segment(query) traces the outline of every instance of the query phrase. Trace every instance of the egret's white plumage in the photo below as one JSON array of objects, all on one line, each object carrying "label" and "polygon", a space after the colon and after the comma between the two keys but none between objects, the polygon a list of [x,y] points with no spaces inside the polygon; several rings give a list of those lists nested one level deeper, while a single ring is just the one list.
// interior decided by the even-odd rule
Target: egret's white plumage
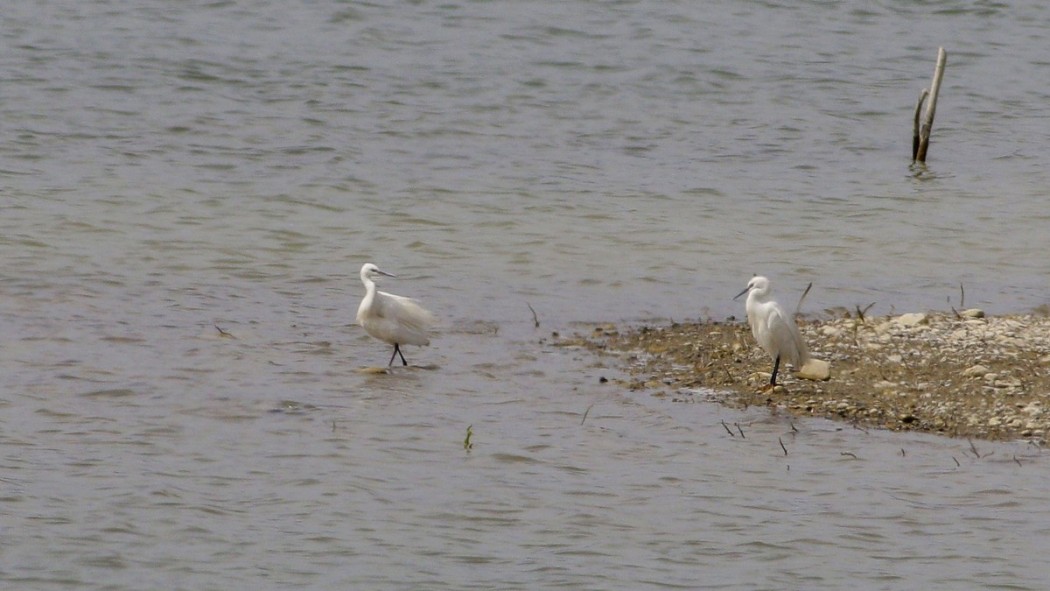
[{"label": "egret's white plumage", "polygon": [[772,297],[772,291],[769,280],[762,276],[754,276],[746,287],[735,299],[747,293],[746,310],[749,325],[757,342],[775,361],[770,383],[774,387],[781,360],[793,365],[797,370],[809,361],[809,354],[805,343],[791,314],[787,313]]},{"label": "egret's white plumage", "polygon": [[394,351],[387,365],[392,365],[394,358],[399,355],[404,365],[408,364],[400,350],[400,345],[412,345],[421,346],[429,344],[429,331],[435,324],[434,315],[413,299],[384,292],[378,291],[374,278],[379,275],[394,277],[371,263],[366,263],[361,267],[360,276],[366,291],[357,312],[357,321],[369,335],[394,346]]}]

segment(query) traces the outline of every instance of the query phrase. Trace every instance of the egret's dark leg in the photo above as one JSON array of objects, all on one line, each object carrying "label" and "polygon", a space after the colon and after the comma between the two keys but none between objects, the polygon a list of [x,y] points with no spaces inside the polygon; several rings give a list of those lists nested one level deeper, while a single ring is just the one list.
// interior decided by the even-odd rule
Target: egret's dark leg
[{"label": "egret's dark leg", "polygon": [[388,363],[388,367],[392,366],[392,364],[396,356],[400,353],[399,348],[397,344],[395,344],[395,348],[390,359]]},{"label": "egret's dark leg", "polygon": [[770,385],[774,387],[776,386],[776,376],[777,378],[780,362],[780,356],[778,355],[775,359],[774,367],[771,376]]},{"label": "egret's dark leg", "polygon": [[[400,351],[399,346],[398,344],[395,344],[395,353],[399,355],[400,355],[401,361],[402,359],[403,366],[408,366],[407,361],[404,356],[402,352]],[[393,357],[392,356],[391,361],[392,362],[393,361]]]}]

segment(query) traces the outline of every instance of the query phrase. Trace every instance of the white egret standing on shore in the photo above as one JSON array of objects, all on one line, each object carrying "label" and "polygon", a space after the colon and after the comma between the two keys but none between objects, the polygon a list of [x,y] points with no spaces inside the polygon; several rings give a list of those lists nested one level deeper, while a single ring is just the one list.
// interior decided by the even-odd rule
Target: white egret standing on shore
[{"label": "white egret standing on shore", "polygon": [[772,297],[772,292],[769,280],[762,276],[755,276],[749,282],[747,288],[734,297],[734,300],[747,293],[746,307],[747,319],[757,343],[775,360],[770,381],[770,387],[775,387],[780,364],[782,360],[794,366],[797,370],[809,361],[809,353],[792,315],[786,312]]},{"label": "white egret standing on shore", "polygon": [[434,315],[413,299],[379,291],[373,278],[380,275],[391,277],[396,276],[379,269],[375,264],[365,263],[360,270],[360,277],[366,289],[366,293],[360,304],[356,317],[358,322],[369,335],[394,346],[394,351],[387,366],[391,366],[396,356],[400,356],[404,366],[408,363],[400,349],[400,345],[410,345],[423,346],[429,344],[428,330],[435,324]]}]

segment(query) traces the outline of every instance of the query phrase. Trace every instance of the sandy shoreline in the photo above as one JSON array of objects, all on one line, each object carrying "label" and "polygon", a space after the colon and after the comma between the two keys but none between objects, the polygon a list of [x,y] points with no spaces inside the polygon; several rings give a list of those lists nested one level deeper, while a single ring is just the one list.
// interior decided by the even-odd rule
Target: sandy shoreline
[{"label": "sandy shoreline", "polygon": [[796,415],[834,418],[867,428],[922,431],[952,436],[999,440],[1023,438],[1043,445],[1050,430],[1050,315],[985,316],[977,309],[959,313],[918,313],[887,317],[863,317],[857,313],[821,320],[799,318],[799,326],[813,356],[831,363],[831,380],[820,382],[797,379],[792,373],[781,371],[781,384],[774,392],[759,392],[759,387],[768,382],[772,362],[757,346],[746,323],[740,321],[684,323],[626,328],[597,326],[592,333],[560,339],[561,344],[583,346],[602,355],[616,355],[630,377],[624,385],[635,390],[647,390],[679,402],[714,400],[735,407],[762,405],[778,407]]}]

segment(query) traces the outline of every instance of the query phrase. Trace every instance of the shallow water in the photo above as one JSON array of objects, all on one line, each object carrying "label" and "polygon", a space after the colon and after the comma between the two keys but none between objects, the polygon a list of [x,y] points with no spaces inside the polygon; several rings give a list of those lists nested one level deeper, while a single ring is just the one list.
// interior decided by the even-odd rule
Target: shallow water
[{"label": "shallow water", "polygon": [[[872,314],[976,305],[996,314],[1047,305],[1046,121],[1046,9],[1039,4],[1004,6],[947,1],[919,9],[910,4],[642,3],[572,2],[443,4],[129,3],[27,4],[6,8],[0,29],[4,135],[0,143],[0,417],[0,582],[26,588],[129,589],[269,586],[323,588],[843,588],[1043,588],[1047,535],[1045,453],[1024,443],[988,444],[855,430],[843,425],[670,401],[599,382],[618,373],[614,362],[551,346],[550,334],[581,329],[578,323],[739,316],[743,306],[730,299],[754,272],[769,275],[789,302],[812,280],[807,310],[875,303]],[[351,324],[361,289],[356,270],[368,259],[401,276],[383,289],[419,297],[444,319],[432,347],[405,351],[415,366],[385,375],[359,371],[386,362],[390,352]],[[911,108],[933,71],[937,44],[950,53],[927,169],[909,168]]]}]

